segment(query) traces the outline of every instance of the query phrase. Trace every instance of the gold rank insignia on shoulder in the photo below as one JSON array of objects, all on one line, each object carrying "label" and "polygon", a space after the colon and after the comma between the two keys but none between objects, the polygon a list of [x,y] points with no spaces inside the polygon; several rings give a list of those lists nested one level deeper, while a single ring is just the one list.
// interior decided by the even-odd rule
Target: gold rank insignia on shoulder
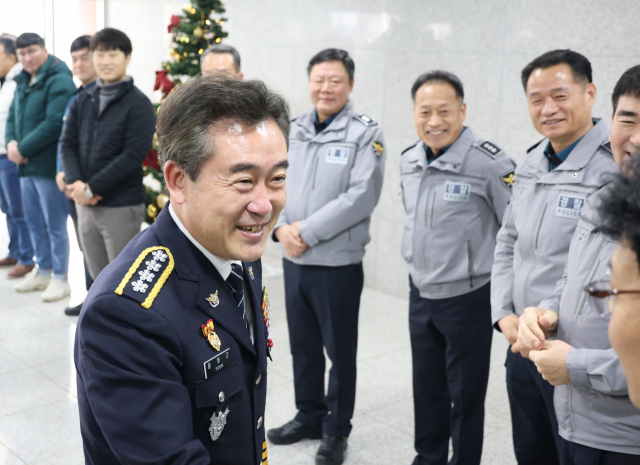
[{"label": "gold rank insignia on shoulder", "polygon": [[[115,293],[119,295],[128,297],[141,303],[144,308],[150,308],[155,299],[174,268],[174,259],[169,249],[161,246],[156,246],[145,249],[134,262],[118,287],[116,288]],[[144,261],[144,269],[141,267]],[[152,257],[148,257],[150,253]]]},{"label": "gold rank insignia on shoulder", "polygon": [[215,327],[212,319],[209,319],[205,325],[201,325],[201,327],[203,334],[211,345],[216,351],[220,351],[221,345],[221,341],[218,335],[214,331]]},{"label": "gold rank insignia on shoulder", "polygon": [[209,294],[211,295],[207,298],[206,299],[213,308],[217,307],[219,304],[220,303],[218,295],[218,291],[216,290],[217,291],[213,294]]},{"label": "gold rank insignia on shoulder", "polygon": [[380,159],[384,151],[384,147],[381,143],[374,141],[372,143],[373,150],[376,157],[376,159]]},{"label": "gold rank insignia on shoulder", "polygon": [[254,279],[254,274],[252,266],[249,266],[247,269],[249,275],[252,280]]}]

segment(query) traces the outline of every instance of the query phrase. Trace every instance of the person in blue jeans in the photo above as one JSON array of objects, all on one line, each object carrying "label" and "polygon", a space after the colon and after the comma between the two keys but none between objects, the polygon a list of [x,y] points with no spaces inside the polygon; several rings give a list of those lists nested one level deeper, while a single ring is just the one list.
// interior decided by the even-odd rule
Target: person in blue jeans
[{"label": "person in blue jeans", "polygon": [[55,183],[56,170],[57,146],[63,123],[63,115],[68,101],[76,90],[70,70],[64,62],[48,53],[41,37],[33,33],[24,33],[16,39],[17,56],[24,68],[14,79],[17,85],[6,126],[7,158],[18,166],[24,212],[35,250],[37,267],[13,288],[19,292],[44,290],[40,298],[45,301],[56,301],[70,295],[70,288],[67,278],[69,258],[69,240],[67,230],[67,199]]},{"label": "person in blue jeans", "polygon": [[7,158],[5,143],[5,129],[8,113],[16,88],[16,84],[13,78],[22,70],[22,66],[17,59],[14,39],[7,37],[0,37],[0,210],[5,214],[10,241],[8,249],[8,255],[0,260],[0,267],[12,267],[7,274],[7,278],[11,279],[23,277],[34,268],[33,251],[29,230],[23,212],[17,165]]}]

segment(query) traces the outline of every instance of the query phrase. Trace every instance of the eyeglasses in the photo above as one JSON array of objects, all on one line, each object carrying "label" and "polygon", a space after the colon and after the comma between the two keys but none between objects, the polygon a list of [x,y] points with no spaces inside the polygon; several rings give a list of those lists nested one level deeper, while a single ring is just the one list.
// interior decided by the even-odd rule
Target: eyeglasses
[{"label": "eyeglasses", "polygon": [[622,294],[640,294],[640,290],[626,290],[612,289],[609,280],[601,280],[588,284],[584,289],[591,298],[594,299],[593,306],[601,316],[606,318],[611,315],[613,297]]}]

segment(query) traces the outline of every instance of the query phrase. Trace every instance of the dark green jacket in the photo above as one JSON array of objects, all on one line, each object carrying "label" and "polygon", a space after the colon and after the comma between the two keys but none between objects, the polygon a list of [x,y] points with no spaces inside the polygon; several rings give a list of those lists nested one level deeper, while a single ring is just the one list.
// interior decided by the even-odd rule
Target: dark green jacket
[{"label": "dark green jacket", "polygon": [[67,65],[55,56],[51,55],[41,69],[34,84],[30,86],[31,75],[24,70],[14,78],[17,86],[7,121],[5,139],[7,143],[14,140],[18,142],[18,148],[22,156],[28,158],[28,163],[19,166],[20,177],[33,176],[54,179],[56,174],[57,143],[61,133],[65,109],[76,88],[70,71]]}]

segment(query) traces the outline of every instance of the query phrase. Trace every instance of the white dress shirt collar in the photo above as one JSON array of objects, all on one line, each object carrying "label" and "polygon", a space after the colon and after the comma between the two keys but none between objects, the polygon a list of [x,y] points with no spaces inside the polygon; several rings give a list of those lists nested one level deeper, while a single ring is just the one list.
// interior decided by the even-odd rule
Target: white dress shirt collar
[{"label": "white dress shirt collar", "polygon": [[231,263],[239,264],[242,267],[241,261],[233,260],[231,261],[223,259],[212,254],[199,243],[195,240],[182,223],[173,209],[171,203],[169,203],[169,212],[175,223],[184,234],[205,256],[214,266],[225,281],[226,281],[231,272]]}]

